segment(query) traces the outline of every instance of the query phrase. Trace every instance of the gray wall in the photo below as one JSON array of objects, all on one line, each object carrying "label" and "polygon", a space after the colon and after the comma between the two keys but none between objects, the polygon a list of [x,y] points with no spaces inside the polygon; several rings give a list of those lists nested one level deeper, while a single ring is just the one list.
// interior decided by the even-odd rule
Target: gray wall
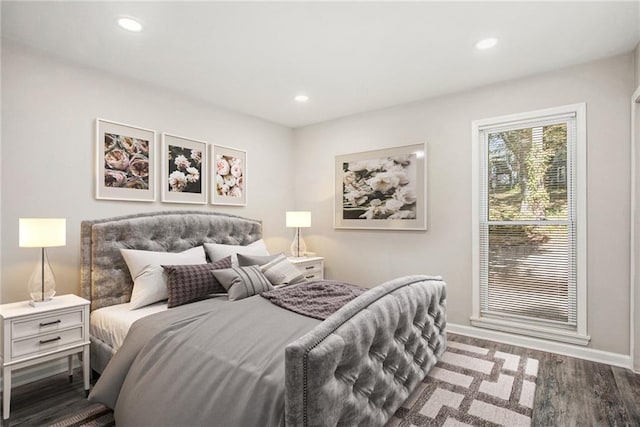
[{"label": "gray wall", "polygon": [[[1,166],[2,196],[2,290],[2,303],[28,299],[26,283],[39,257],[38,249],[18,248],[18,217],[67,217],[67,246],[47,250],[56,276],[58,294],[78,293],[80,256],[79,243],[80,221],[138,212],[172,209],[196,209],[225,212],[263,220],[269,250],[286,250],[292,237],[291,230],[284,228],[285,211],[293,208],[291,173],[281,165],[291,164],[293,157],[293,135],[290,129],[247,116],[227,111],[134,81],[123,79],[54,59],[46,55],[3,40],[2,51],[2,160]],[[158,137],[162,131],[215,143],[248,150],[248,207],[236,207],[94,200],[95,117],[117,121],[156,130]]]},{"label": "gray wall", "polygon": [[[471,122],[477,119],[581,102],[587,102],[588,145],[588,331],[592,337],[591,347],[616,353],[629,354],[629,178],[630,122],[629,97],[633,90],[634,68],[632,53],[602,61],[385,110],[358,115],[296,130],[296,208],[312,210],[313,225],[305,235],[308,248],[325,256],[328,277],[371,286],[400,275],[419,273],[443,275],[448,284],[448,318],[451,323],[467,325],[472,311],[471,230]],[[334,155],[421,142],[428,142],[428,232],[333,230]]]}]

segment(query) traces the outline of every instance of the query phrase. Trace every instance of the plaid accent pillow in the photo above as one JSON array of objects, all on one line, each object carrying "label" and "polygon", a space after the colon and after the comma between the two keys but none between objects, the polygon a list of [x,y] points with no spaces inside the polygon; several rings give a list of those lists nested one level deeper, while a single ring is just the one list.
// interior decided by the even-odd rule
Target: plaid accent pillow
[{"label": "plaid accent pillow", "polygon": [[212,270],[230,268],[232,264],[231,256],[227,257],[213,263],[190,265],[164,265],[162,266],[168,275],[167,287],[168,299],[168,307],[171,308],[201,299],[210,294],[217,293],[226,293],[225,289],[211,273]]},{"label": "plaid accent pillow", "polygon": [[284,254],[281,254],[274,259],[260,267],[263,273],[271,283],[273,286],[286,285],[290,285],[305,282],[304,273],[300,271],[297,267],[290,262]]},{"label": "plaid accent pillow", "polygon": [[259,266],[254,265],[245,267],[235,267],[227,269],[214,270],[209,273],[216,277],[222,285],[227,289],[230,301],[242,299],[251,296],[260,294],[263,292],[274,289],[270,282],[261,271]]}]

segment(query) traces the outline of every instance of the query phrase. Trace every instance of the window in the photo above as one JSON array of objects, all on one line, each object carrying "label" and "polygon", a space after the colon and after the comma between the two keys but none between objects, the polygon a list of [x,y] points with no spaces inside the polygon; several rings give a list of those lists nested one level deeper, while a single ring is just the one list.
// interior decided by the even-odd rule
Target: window
[{"label": "window", "polygon": [[473,314],[470,322],[476,326],[585,345],[590,341],[586,331],[586,205],[585,104],[562,107],[473,122],[473,163],[474,187],[473,214],[474,252]]}]

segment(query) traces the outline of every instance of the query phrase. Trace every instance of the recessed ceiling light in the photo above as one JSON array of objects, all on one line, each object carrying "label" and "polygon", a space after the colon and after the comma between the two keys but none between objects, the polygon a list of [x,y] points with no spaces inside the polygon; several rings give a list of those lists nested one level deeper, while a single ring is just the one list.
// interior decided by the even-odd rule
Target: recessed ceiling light
[{"label": "recessed ceiling light", "polygon": [[142,29],[142,24],[138,21],[132,18],[120,18],[116,21],[120,27],[129,31],[136,32],[140,32]]},{"label": "recessed ceiling light", "polygon": [[309,96],[302,94],[294,97],[294,100],[299,103],[305,103],[309,101]]},{"label": "recessed ceiling light", "polygon": [[488,38],[480,40],[476,43],[475,47],[480,50],[482,50],[489,49],[497,45],[498,40],[495,38]]}]

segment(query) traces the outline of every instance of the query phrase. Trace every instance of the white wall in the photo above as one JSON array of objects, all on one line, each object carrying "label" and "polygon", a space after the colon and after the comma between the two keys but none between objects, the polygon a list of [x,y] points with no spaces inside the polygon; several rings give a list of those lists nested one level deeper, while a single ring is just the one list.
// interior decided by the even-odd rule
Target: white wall
[{"label": "white wall", "polygon": [[[370,287],[397,276],[418,273],[443,275],[448,284],[448,320],[453,323],[467,325],[472,311],[471,232],[471,120],[582,102],[587,102],[588,144],[588,330],[593,348],[629,355],[629,179],[630,124],[629,95],[633,91],[634,73],[633,56],[630,54],[563,70],[498,84],[466,92],[345,118],[296,130],[296,208],[312,210],[313,226],[305,235],[309,249],[325,256],[326,275]],[[421,142],[428,142],[428,232],[334,230],[332,226],[334,155]]]},{"label": "white wall", "polygon": [[[28,299],[26,283],[39,257],[38,249],[18,248],[18,217],[67,217],[67,246],[47,250],[57,279],[58,294],[79,293],[80,237],[80,221],[133,213],[172,209],[197,209],[230,213],[262,220],[268,247],[273,251],[288,249],[292,231],[284,227],[284,212],[293,208],[292,181],[287,165],[293,160],[293,135],[290,129],[247,116],[231,112],[135,81],[127,80],[55,59],[3,39],[2,50],[2,195],[1,209],[2,231],[2,303]],[[95,117],[122,122],[156,130],[158,137],[162,131],[248,150],[248,207],[234,207],[94,200]]]},{"label": "white wall", "polygon": [[[439,98],[355,116],[293,131],[258,119],[230,112],[160,89],[64,62],[4,40],[2,47],[2,139],[0,216],[2,227],[2,302],[27,299],[26,282],[38,257],[37,250],[17,247],[17,225],[19,216],[60,216],[68,218],[68,246],[49,250],[60,294],[79,291],[79,221],[154,210],[195,208],[191,205],[102,201],[94,199],[94,123],[96,116],[109,119],[231,146],[249,150],[249,204],[246,208],[195,206],[199,209],[227,212],[263,220],[269,250],[288,250],[292,231],[284,227],[284,211],[291,208],[312,210],[312,228],[304,231],[308,249],[326,257],[326,276],[369,286],[400,275],[415,273],[442,274],[449,284],[449,322],[466,325],[471,311],[471,176],[470,125],[472,120],[584,101],[587,105],[589,173],[589,296],[589,330],[594,348],[628,355],[629,320],[629,181],[629,95],[634,89],[634,58],[632,54]],[[357,231],[332,229],[334,155],[412,143],[428,142],[428,232]],[[281,166],[295,163],[294,169]]]},{"label": "white wall", "polygon": [[[640,176],[640,99],[636,97],[631,101],[635,103],[632,108],[632,114],[636,114],[632,131],[634,135],[633,141],[635,158],[631,160],[634,164],[635,169],[631,177],[636,182],[634,195],[635,201],[634,211],[636,216],[631,220],[635,222],[634,239],[634,257],[631,261],[634,265],[634,281],[630,286],[635,286],[633,294],[634,302],[633,308],[634,312],[631,317],[631,321],[633,325],[634,354],[632,354],[634,371],[640,372],[640,208],[640,185],[638,185],[638,180]],[[636,46],[635,53],[635,90],[634,95],[638,96],[640,89],[640,43]],[[639,9],[639,19],[640,17],[640,7]]]},{"label": "white wall", "polygon": [[640,86],[640,42],[636,47],[635,52],[634,50],[635,56],[635,86],[638,87]]},{"label": "white wall", "polygon": [[[638,182],[640,175],[640,84],[633,95],[632,102],[632,114],[634,114],[632,132],[633,156],[631,160],[633,164],[631,178],[635,182],[634,191],[632,195],[634,202],[631,221],[633,225],[633,257],[631,260],[633,273],[631,286],[635,286],[631,295],[634,302],[632,306],[634,310],[631,317],[632,327],[632,339],[634,344],[633,365],[636,372],[640,372],[640,186]],[[636,72],[640,66],[640,63],[636,62]]]}]

